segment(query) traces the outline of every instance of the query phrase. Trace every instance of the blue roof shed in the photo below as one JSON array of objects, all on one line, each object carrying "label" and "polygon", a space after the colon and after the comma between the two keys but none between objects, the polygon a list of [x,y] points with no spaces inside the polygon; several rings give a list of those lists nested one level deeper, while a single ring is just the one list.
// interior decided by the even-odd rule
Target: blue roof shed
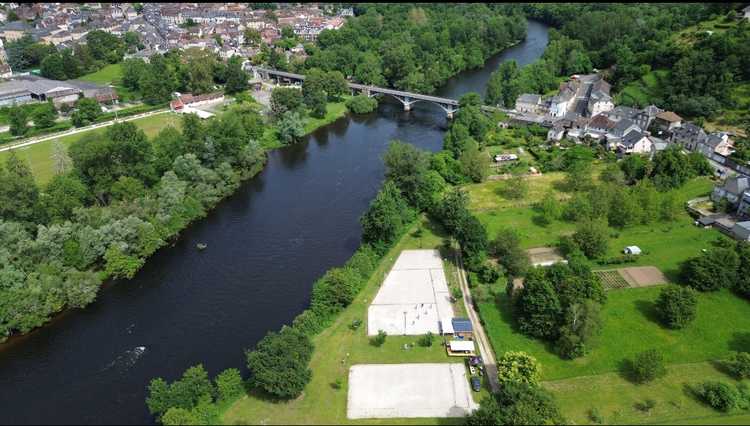
[{"label": "blue roof shed", "polygon": [[464,332],[472,332],[473,328],[470,320],[465,318],[452,318],[452,325],[455,333]]}]

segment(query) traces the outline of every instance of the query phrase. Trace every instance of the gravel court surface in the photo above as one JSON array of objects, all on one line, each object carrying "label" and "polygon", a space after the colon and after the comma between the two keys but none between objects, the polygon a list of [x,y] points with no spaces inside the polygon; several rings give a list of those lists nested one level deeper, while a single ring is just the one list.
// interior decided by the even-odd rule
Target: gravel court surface
[{"label": "gravel court surface", "polygon": [[442,363],[440,364],[365,364],[355,365],[350,368],[347,413],[348,419],[379,418],[451,417],[463,417],[478,407],[473,401],[465,367],[462,363]]},{"label": "gravel court surface", "polygon": [[391,335],[421,335],[430,332],[437,334],[440,330],[439,321],[453,319],[453,314],[447,282],[440,255],[437,250],[404,250],[399,256],[368,309],[367,334],[374,337],[381,329]]}]

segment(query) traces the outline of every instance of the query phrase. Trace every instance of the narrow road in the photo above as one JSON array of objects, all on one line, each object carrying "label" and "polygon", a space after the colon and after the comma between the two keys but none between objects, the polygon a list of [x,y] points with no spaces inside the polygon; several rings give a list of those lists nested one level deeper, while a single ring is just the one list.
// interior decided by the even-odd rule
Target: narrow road
[{"label": "narrow road", "polygon": [[169,112],[168,108],[134,115],[118,119],[95,124],[49,135],[46,135],[11,144],[6,146],[0,147],[0,152],[32,145],[38,143],[87,131],[112,125],[116,122],[124,122]]},{"label": "narrow road", "polygon": [[468,284],[460,252],[456,254],[459,284],[463,294],[463,301],[474,331],[475,340],[478,346],[484,364],[485,376],[488,380],[493,393],[499,392],[500,387],[497,375],[497,365],[494,353],[479,318],[478,313],[474,310],[473,301]]}]

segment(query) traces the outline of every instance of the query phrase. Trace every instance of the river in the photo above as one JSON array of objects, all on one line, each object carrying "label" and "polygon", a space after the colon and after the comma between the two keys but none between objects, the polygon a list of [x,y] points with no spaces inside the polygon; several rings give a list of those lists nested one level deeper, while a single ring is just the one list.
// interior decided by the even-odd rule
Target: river
[{"label": "river", "polygon": [[[74,423],[137,424],[154,422],[145,406],[146,386],[151,378],[161,376],[168,380],[176,378],[188,367],[201,361],[212,376],[225,368],[244,366],[244,349],[251,347],[268,332],[288,323],[307,306],[313,282],[329,268],[343,264],[359,245],[361,231],[358,220],[382,184],[384,169],[381,157],[391,139],[400,139],[434,152],[440,149],[447,124],[444,112],[436,106],[417,103],[411,112],[404,112],[400,103],[385,100],[373,114],[343,118],[311,134],[298,144],[271,152],[265,170],[247,182],[204,219],[185,231],[175,246],[158,251],[132,281],[116,282],[101,291],[96,302],[85,309],[68,312],[49,324],[0,348],[0,423],[44,424]],[[485,84],[500,62],[514,58],[521,66],[540,57],[547,43],[547,27],[529,20],[527,40],[489,59],[483,68],[465,72],[453,78],[436,94],[457,99],[469,90],[484,93]],[[209,248],[199,252],[194,246],[203,241]]]}]

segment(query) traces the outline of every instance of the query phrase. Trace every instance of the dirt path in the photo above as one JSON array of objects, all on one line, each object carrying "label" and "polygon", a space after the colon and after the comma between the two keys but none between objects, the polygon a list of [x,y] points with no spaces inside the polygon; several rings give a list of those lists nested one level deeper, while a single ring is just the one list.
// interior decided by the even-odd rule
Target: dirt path
[{"label": "dirt path", "polygon": [[476,343],[478,344],[481,356],[484,364],[486,375],[493,393],[498,392],[500,388],[497,373],[497,363],[495,359],[494,353],[479,318],[478,313],[474,310],[473,301],[468,284],[460,253],[456,252],[457,259],[459,283],[463,294],[463,299],[466,310],[472,323]]}]

